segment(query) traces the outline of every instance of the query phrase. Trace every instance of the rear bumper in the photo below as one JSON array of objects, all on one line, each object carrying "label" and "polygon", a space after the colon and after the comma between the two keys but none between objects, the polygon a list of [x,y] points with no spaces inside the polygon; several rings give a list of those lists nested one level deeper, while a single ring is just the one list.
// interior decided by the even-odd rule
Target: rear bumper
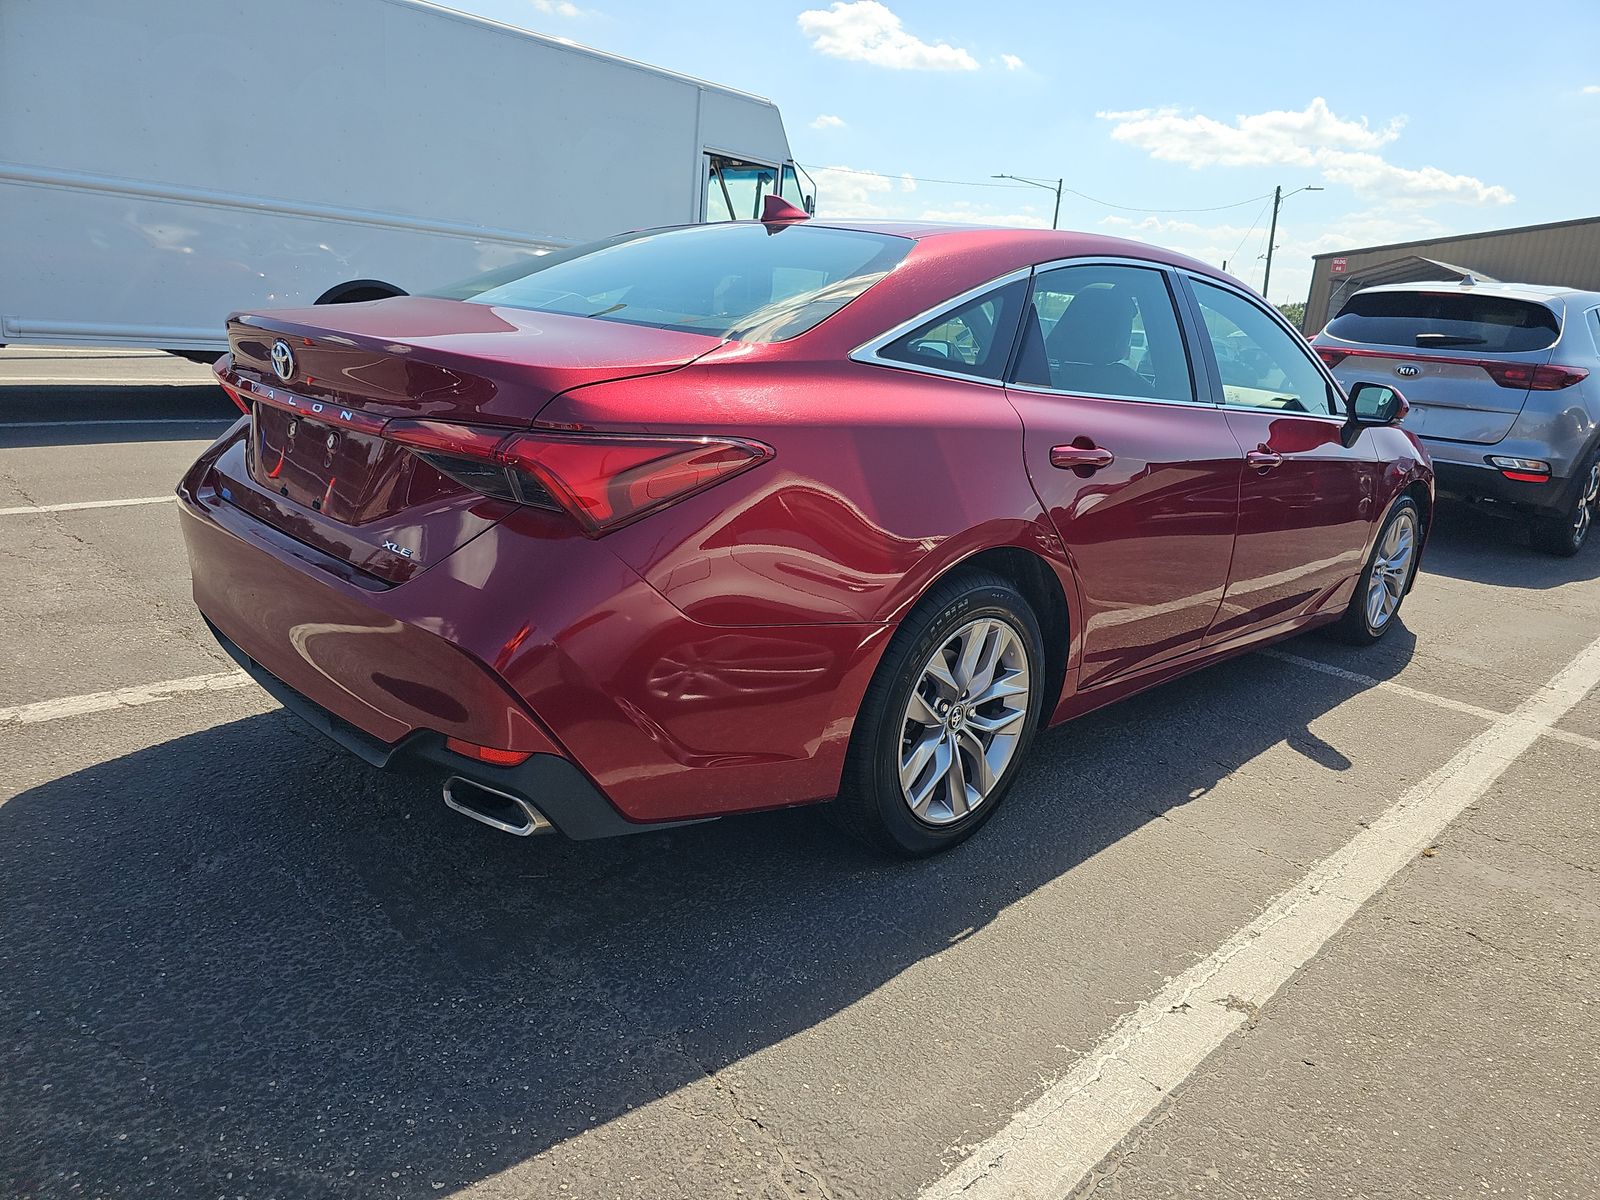
[{"label": "rear bumper", "polygon": [[1556,478],[1540,483],[1525,482],[1508,479],[1498,470],[1486,463],[1481,465],[1443,460],[1436,457],[1434,463],[1438,492],[1466,500],[1488,500],[1530,511],[1547,512],[1562,511],[1570,502],[1575,480]]},{"label": "rear bumper", "polygon": [[[213,466],[237,440],[234,433],[207,452],[179,485],[180,518],[190,560],[196,604],[227,646],[250,663],[246,668],[300,698],[296,710],[368,762],[433,765],[546,806],[529,788],[578,797],[569,810],[548,812],[557,827],[578,837],[715,816],[830,798],[837,790],[855,713],[893,627],[887,625],[833,624],[722,628],[693,622],[602,545],[563,526],[553,514],[520,509],[406,582],[387,586],[255,519],[222,497]],[[443,749],[445,736],[534,755],[522,768],[492,768]]]},{"label": "rear bumper", "polygon": [[500,792],[521,796],[547,817],[560,833],[579,841],[678,826],[684,822],[636,823],[624,819],[602,794],[570,761],[555,754],[536,754],[516,767],[498,767],[471,761],[446,749],[443,734],[419,730],[392,744],[383,743],[301,695],[248,656],[237,644],[208,620],[208,626],[222,648],[253,680],[289,711],[346,750],[375,767],[437,776],[442,781],[452,778],[467,779]]}]

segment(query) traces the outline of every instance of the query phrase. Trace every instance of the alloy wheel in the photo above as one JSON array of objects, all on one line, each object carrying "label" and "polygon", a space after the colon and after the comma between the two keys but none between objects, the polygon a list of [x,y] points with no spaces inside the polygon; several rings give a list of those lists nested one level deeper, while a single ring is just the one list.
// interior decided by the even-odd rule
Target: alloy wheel
[{"label": "alloy wheel", "polygon": [[1032,687],[1023,635],[1003,618],[985,617],[969,622],[952,633],[931,655],[916,682],[903,715],[898,769],[903,798],[917,819],[935,825],[947,825],[966,817],[990,796],[1010,764],[1025,731]]},{"label": "alloy wheel", "polygon": [[1417,519],[1413,510],[1402,510],[1385,531],[1376,553],[1369,578],[1366,606],[1367,625],[1375,632],[1385,627],[1397,611],[1409,580],[1416,547]]}]

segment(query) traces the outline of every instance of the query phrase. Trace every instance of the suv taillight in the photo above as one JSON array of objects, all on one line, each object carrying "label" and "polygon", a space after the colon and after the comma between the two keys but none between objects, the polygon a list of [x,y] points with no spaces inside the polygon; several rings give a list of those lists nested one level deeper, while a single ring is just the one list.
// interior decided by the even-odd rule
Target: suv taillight
[{"label": "suv taillight", "polygon": [[1503,363],[1486,360],[1476,362],[1502,387],[1549,391],[1560,390],[1573,385],[1586,378],[1588,373],[1586,369],[1549,364],[1536,366],[1524,363]]},{"label": "suv taillight", "polygon": [[384,426],[383,436],[413,450],[445,474],[485,495],[568,512],[589,536],[599,536],[656,509],[685,498],[771,458],[775,452],[764,443],[738,438],[523,431],[513,432],[432,421],[395,420]]}]

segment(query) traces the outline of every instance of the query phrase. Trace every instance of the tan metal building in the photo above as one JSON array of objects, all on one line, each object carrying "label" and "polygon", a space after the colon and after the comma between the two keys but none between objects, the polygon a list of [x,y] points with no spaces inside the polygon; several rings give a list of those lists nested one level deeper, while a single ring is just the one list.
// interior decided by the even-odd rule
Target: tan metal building
[{"label": "tan metal building", "polygon": [[1457,281],[1469,273],[1484,280],[1555,285],[1600,292],[1600,216],[1580,219],[1316,255],[1304,322],[1307,337],[1321,329],[1354,291],[1379,284],[1438,280]]}]

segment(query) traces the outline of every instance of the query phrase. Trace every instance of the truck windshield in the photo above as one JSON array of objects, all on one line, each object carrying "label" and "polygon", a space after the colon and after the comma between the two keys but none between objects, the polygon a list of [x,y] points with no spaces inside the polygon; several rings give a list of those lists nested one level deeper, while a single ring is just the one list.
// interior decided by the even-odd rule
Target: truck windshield
[{"label": "truck windshield", "polygon": [[431,293],[438,297],[690,332],[749,342],[779,342],[808,331],[867,289],[903,259],[913,244],[910,239],[875,233],[805,225],[774,225],[741,222],[635,233],[541,257]]}]

